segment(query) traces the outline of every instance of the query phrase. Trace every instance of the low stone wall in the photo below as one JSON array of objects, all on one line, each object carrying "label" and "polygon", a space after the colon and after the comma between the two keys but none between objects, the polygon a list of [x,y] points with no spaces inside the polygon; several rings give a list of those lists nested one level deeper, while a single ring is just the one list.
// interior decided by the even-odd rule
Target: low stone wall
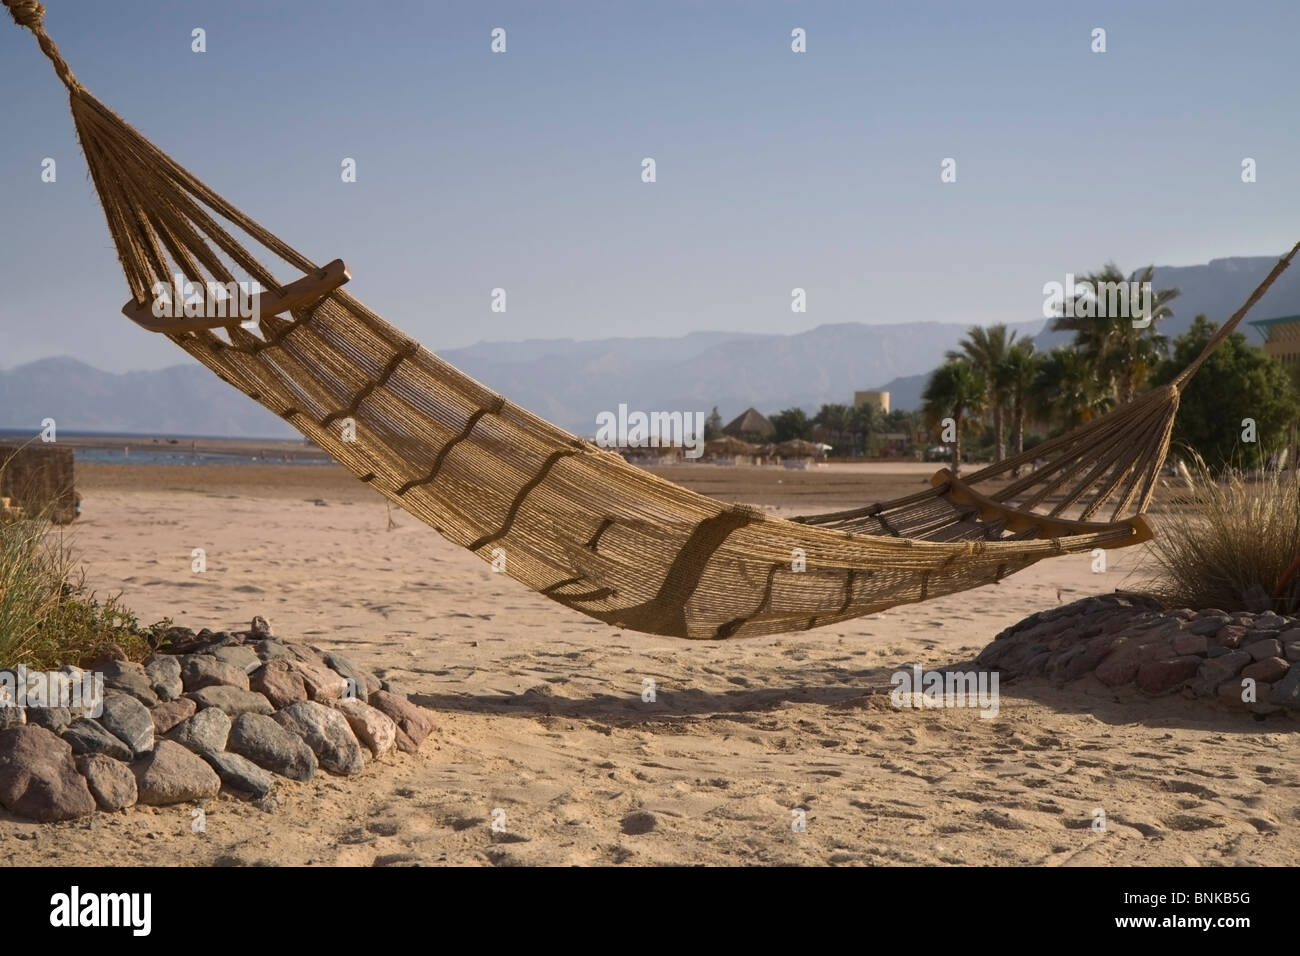
[{"label": "low stone wall", "polygon": [[[340,655],[273,637],[260,617],[248,631],[235,633],[171,629],[160,651],[140,665],[112,655],[90,669],[103,677],[102,711],[61,706],[51,698],[0,707],[0,804],[15,814],[41,821],[65,820],[101,811],[124,811],[135,804],[166,805],[204,800],[224,790],[274,810],[277,780],[308,781],[319,770],[342,776],[356,774],[391,750],[415,752],[434,729],[431,712],[412,704],[404,693]],[[86,672],[69,667],[60,672],[79,682]]]},{"label": "low stone wall", "polygon": [[1167,609],[1149,596],[1117,592],[1034,614],[1000,633],[981,653],[976,662],[1011,677],[1045,677],[1062,683],[1092,676],[1108,687],[1132,685],[1145,694],[1156,696],[1178,692],[1261,714],[1288,712],[1300,716],[1300,618],[1285,617],[1272,613],[1225,612],[1217,609]]}]

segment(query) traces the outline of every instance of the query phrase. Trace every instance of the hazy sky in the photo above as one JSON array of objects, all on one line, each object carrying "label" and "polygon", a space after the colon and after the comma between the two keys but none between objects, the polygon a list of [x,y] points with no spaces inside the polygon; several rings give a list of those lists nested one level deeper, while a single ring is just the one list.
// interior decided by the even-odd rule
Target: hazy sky
[{"label": "hazy sky", "polygon": [[[84,85],[227,198],[316,261],[345,258],[355,295],[436,350],[503,338],[675,335],[703,329],[790,332],[842,321],[1022,321],[1041,315],[1043,283],[1115,260],[1127,271],[1147,263],[1189,265],[1220,256],[1278,254],[1300,236],[1300,126],[1298,122],[1300,3],[1276,2],[755,2],[325,2],[318,0],[48,0],[47,27]],[[167,341],[131,326],[118,312],[129,295],[76,143],[63,89],[31,36],[0,22],[0,367],[66,354],[112,370],[154,368],[187,359]],[[808,313],[791,313],[791,288],[807,289]],[[489,311],[492,288],[507,289],[507,313]],[[40,182],[42,158],[57,159],[57,183]],[[940,162],[956,159],[957,183],[940,183]],[[191,53],[192,28],[206,29],[207,53]],[[356,159],[358,182],[341,182],[342,158]],[[1241,182],[1242,158],[1256,159],[1258,182]],[[506,29],[507,53],[490,52],[494,27]],[[641,182],[642,158],[655,158],[657,183]],[[793,28],[807,30],[807,53],[791,52]],[[1107,53],[1091,53],[1093,28],[1105,28]]]}]

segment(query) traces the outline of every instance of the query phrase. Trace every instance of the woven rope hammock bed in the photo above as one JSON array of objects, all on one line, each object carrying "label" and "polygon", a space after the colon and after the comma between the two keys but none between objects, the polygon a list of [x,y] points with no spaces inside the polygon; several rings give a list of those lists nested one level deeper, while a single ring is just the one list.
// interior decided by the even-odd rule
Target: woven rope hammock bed
[{"label": "woven rope hammock bed", "polygon": [[[1153,534],[1144,516],[1167,451],[1180,388],[1238,324],[1300,250],[1297,243],[1174,383],[1146,393],[1111,414],[960,480],[941,470],[927,491],[850,511],[784,520],[710,499],[659,478],[525,411],[436,357],[340,288],[350,277],[340,260],[319,267],[218,196],[80,86],[42,27],[44,6],[30,0],[3,0],[17,23],[32,30],[68,91],[76,128],[132,296],[123,313],[169,339],[223,379],[286,420],[360,479],[452,541],[488,560],[496,559],[514,579],[568,607],[617,627],[677,637],[711,639],[808,629],[995,582],[1044,558],[1141,543]],[[151,289],[178,273],[193,283],[261,282],[260,323],[254,332],[229,319],[154,319]],[[291,275],[284,284],[235,237],[242,232]],[[344,441],[344,419],[355,421],[356,441]],[[997,488],[988,485],[1028,467],[1028,473]],[[807,570],[793,569],[800,552]]]}]

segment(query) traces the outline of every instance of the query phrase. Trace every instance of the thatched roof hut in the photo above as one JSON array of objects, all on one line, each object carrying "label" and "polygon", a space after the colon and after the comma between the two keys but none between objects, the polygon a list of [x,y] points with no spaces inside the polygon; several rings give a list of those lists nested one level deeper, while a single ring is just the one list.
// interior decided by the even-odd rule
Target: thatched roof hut
[{"label": "thatched roof hut", "polygon": [[751,407],[722,429],[724,434],[752,442],[760,442],[770,437],[774,431],[774,427],[769,419]]}]

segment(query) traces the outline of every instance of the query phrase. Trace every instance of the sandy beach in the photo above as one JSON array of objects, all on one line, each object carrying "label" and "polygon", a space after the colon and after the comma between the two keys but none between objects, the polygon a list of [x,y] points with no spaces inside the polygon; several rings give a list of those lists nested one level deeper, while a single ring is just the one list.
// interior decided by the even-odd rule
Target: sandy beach
[{"label": "sandy beach", "polygon": [[[339,651],[394,682],[436,713],[439,727],[419,755],[391,754],[356,777],[281,783],[274,813],[223,795],[207,807],[206,832],[192,833],[190,807],[147,808],[44,827],[0,814],[0,840],[17,864],[662,864],[1157,864],[1190,865],[1291,864],[1300,854],[1300,752],[1295,721],[1219,711],[1178,696],[1154,700],[1111,691],[1090,678],[1062,688],[1042,679],[1004,683],[996,718],[967,709],[895,710],[889,703],[890,674],[913,663],[935,668],[970,659],[1003,628],[1036,611],[1141,582],[1141,548],[1111,553],[1106,574],[1093,573],[1087,556],[1043,562],[1003,583],[807,633],[720,642],[691,642],[618,631],[531,593],[398,510],[389,515],[382,499],[334,466],[168,466],[79,464],[82,517],[70,530],[97,592],[117,592],[146,624],[167,617],[192,628],[233,629],[263,614],[277,635]],[[665,473],[705,493],[790,514],[847,507],[917,490],[937,465],[904,464],[792,470],[682,466]],[[205,549],[207,570],[191,572],[194,548]],[[1092,827],[1096,809],[1105,810],[1106,831]],[[647,679],[654,682],[654,702],[642,701]],[[802,810],[806,832],[791,828]]]}]

